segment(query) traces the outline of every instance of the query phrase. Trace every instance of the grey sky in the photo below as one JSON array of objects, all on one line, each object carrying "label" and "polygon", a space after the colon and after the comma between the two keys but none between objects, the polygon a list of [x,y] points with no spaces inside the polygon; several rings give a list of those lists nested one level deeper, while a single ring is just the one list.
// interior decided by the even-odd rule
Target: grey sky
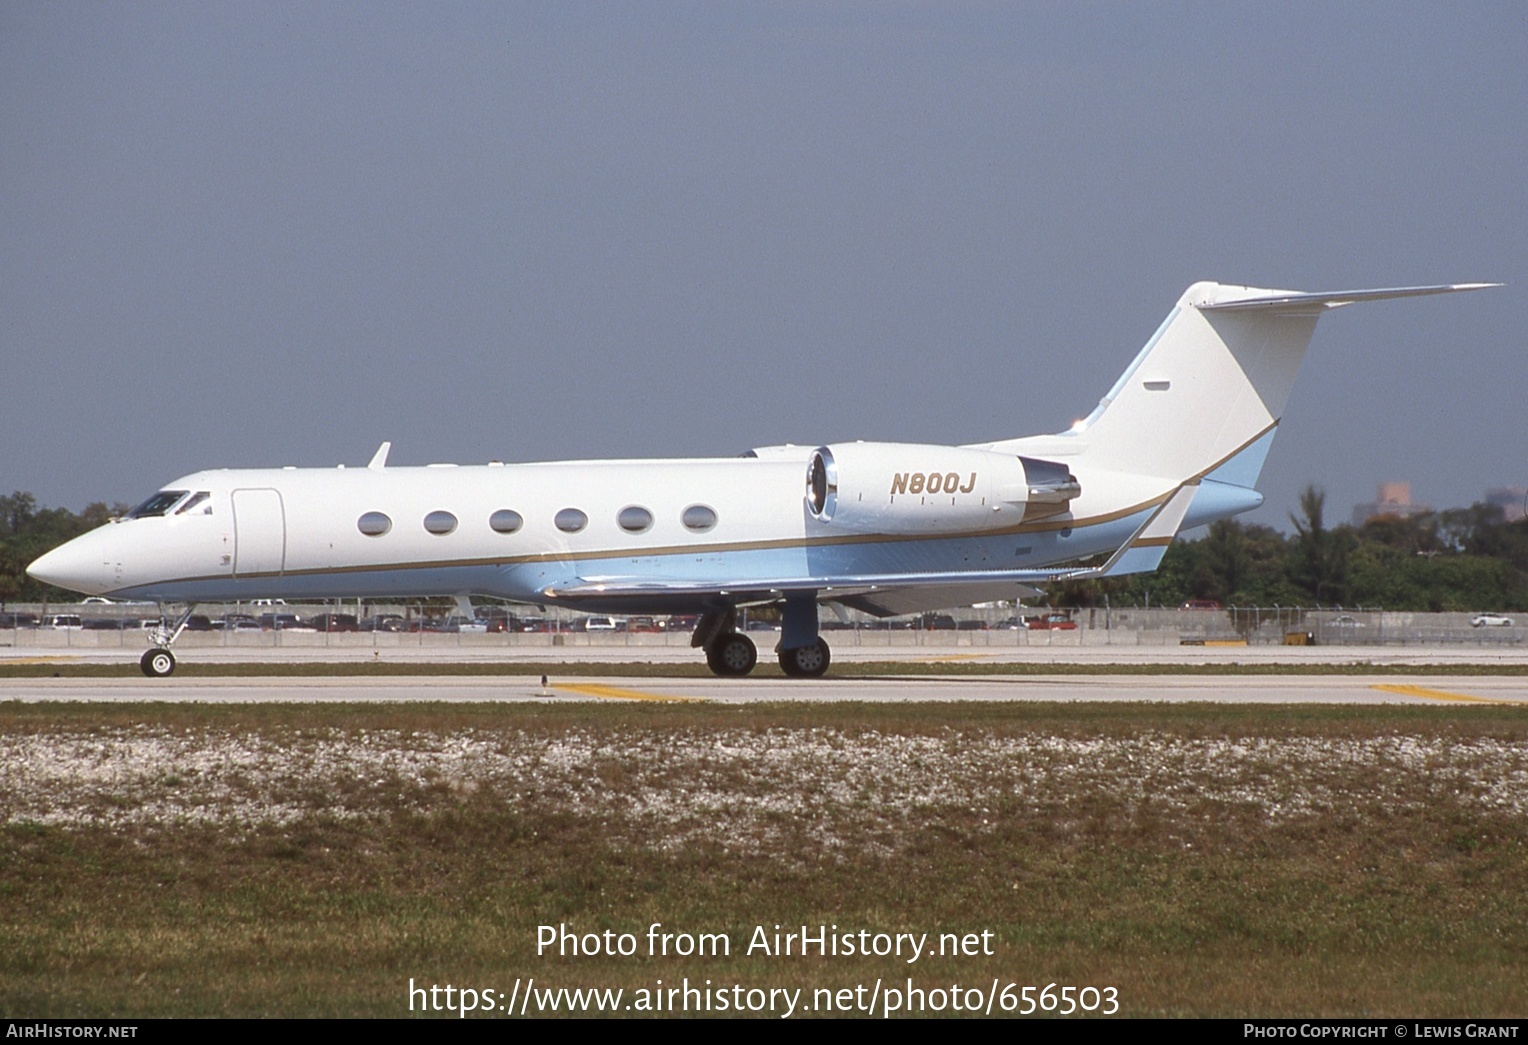
[{"label": "grey sky", "polygon": [[49,506],[138,500],[178,475],[205,467],[364,463],[382,439],[394,440],[393,463],[732,454],[754,445],[864,439],[956,443],[1059,430],[1090,411],[1188,284],[1202,278],[1305,290],[1482,280],[1511,284],[1482,294],[1351,307],[1323,319],[1261,482],[1269,503],[1251,518],[1282,526],[1305,482],[1322,483],[1339,518],[1383,480],[1412,479],[1416,497],[1442,507],[1473,502],[1490,486],[1527,484],[1528,312],[1528,7],[1520,3],[1408,4],[354,4],[28,4],[0,3],[0,402],[6,441],[0,491],[30,490]]}]

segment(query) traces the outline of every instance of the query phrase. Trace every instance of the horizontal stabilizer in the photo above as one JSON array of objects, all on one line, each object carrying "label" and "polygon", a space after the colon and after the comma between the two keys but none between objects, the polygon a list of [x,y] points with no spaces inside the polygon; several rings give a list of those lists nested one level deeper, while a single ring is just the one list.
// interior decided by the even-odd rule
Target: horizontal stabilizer
[{"label": "horizontal stabilizer", "polygon": [[[1192,302],[1198,309],[1217,312],[1232,311],[1262,310],[1293,314],[1305,312],[1316,312],[1360,302],[1433,295],[1499,287],[1500,283],[1465,283],[1460,284],[1310,293],[1286,292],[1262,293],[1258,296],[1218,301]],[[1231,288],[1216,288],[1223,292]]]}]

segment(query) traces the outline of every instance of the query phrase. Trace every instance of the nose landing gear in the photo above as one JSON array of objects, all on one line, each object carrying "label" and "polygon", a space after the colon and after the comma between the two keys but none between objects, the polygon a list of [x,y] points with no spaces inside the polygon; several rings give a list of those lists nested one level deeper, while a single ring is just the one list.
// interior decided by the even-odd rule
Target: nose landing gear
[{"label": "nose landing gear", "polygon": [[140,661],[140,667],[145,676],[152,678],[166,677],[173,673],[176,662],[174,655],[168,649],[160,648],[151,648],[145,652]]},{"label": "nose landing gear", "polygon": [[163,678],[172,674],[176,665],[176,660],[169,647],[186,627],[195,607],[191,605],[171,624],[161,609],[160,624],[149,633],[153,646],[140,657],[140,668],[145,676],[152,678]]}]

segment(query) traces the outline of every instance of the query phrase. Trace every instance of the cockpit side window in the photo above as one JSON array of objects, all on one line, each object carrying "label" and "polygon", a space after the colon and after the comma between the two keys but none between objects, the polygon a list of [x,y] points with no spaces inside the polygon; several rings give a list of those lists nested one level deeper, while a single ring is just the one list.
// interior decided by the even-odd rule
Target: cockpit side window
[{"label": "cockpit side window", "polygon": [[208,515],[212,514],[212,506],[210,502],[210,491],[198,491],[188,500],[176,510],[175,515],[196,514],[203,514]]},{"label": "cockpit side window", "polygon": [[190,491],[160,491],[152,496],[129,513],[127,518],[132,519],[163,516]]}]

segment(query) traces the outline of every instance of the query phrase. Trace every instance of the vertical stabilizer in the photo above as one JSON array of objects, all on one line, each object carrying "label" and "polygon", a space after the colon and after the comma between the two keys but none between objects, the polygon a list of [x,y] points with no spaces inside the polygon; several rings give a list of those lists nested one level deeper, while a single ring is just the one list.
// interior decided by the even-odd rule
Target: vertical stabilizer
[{"label": "vertical stabilizer", "polygon": [[1179,482],[1202,476],[1252,447],[1258,460],[1243,481],[1250,487],[1271,433],[1279,421],[1319,316],[1326,310],[1357,302],[1477,289],[1497,284],[1470,284],[1315,293],[1305,293],[1202,282],[1189,287],[1160,328],[1089,417],[1056,439],[1077,439],[1079,453],[1092,466]]}]

